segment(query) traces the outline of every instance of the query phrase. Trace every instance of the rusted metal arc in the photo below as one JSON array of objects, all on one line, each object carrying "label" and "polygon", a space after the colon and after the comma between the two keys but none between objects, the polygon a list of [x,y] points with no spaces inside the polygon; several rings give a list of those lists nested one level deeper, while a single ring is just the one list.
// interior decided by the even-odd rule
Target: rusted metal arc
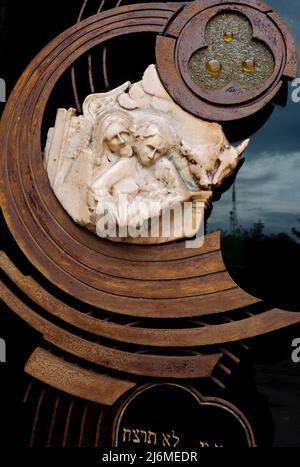
[{"label": "rusted metal arc", "polygon": [[27,403],[28,400],[32,389],[33,383],[33,381],[30,381],[27,386],[26,389],[22,402],[25,403]]},{"label": "rusted metal arc", "polygon": [[84,0],[84,2],[83,3],[77,19],[77,23],[81,21],[86,7],[88,2],[88,0]]},{"label": "rusted metal arc", "polygon": [[54,431],[57,420],[57,414],[60,403],[61,396],[58,394],[56,397],[52,414],[51,424],[50,425],[49,430],[46,447],[51,447]]},{"label": "rusted metal arc", "polygon": [[110,90],[110,85],[108,76],[107,61],[107,45],[105,45],[103,49],[102,56],[103,75],[104,79],[105,88],[106,90]]},{"label": "rusted metal arc", "polygon": [[[109,293],[118,296],[135,298],[152,299],[154,300],[171,298],[176,299],[180,299],[216,293],[236,288],[237,286],[230,277],[228,273],[222,268],[220,272],[210,273],[189,278],[165,280],[163,276],[160,280],[147,280],[129,279],[101,273],[97,271],[93,276],[88,274],[91,272],[85,267],[81,268],[81,264],[77,264],[77,271],[71,276],[77,281],[78,285],[85,285],[91,287],[101,293]],[[57,267],[57,269],[64,270],[61,268]]]},{"label": "rusted metal arc", "polygon": [[[219,284],[219,280],[220,276],[229,286],[226,290],[238,287],[230,278],[229,280],[226,272],[224,276],[224,267],[217,262],[217,264],[214,264],[214,258],[211,258],[212,266],[216,271],[205,272],[206,262],[199,262],[194,265],[199,267],[203,266],[204,270],[203,276],[199,273],[198,280],[200,286],[197,292],[197,296],[199,296],[202,290],[203,294],[207,295],[207,290],[210,287],[214,287]],[[21,287],[25,284],[21,276],[19,276],[18,271],[13,265],[13,263],[9,259],[4,253],[0,251],[0,268],[4,270],[8,274],[11,279],[19,282]],[[168,280],[161,279],[161,282],[166,284],[170,283],[172,287],[175,280],[175,285],[177,285],[182,281],[175,278],[174,279]],[[139,281],[147,286],[153,286],[156,281],[150,280]],[[187,274],[187,278],[193,283],[195,276]],[[171,295],[166,298],[176,298],[176,295],[178,295],[179,291],[175,292]],[[131,296],[138,298],[138,292]],[[145,294],[145,298],[152,298],[148,297]],[[217,278],[216,282],[214,278]],[[186,296],[192,296],[187,294]],[[186,281],[183,283],[186,284]]]},{"label": "rusted metal arc", "polygon": [[[112,300],[109,304],[112,311],[116,313],[136,317],[159,318],[163,319],[170,318],[183,318],[196,317],[235,310],[258,303],[260,301],[242,291],[239,287],[226,291],[194,298],[176,299],[158,299],[154,300],[144,299],[142,305],[140,300],[116,296],[112,296]],[[76,310],[61,302],[49,294],[36,282],[31,278],[23,276],[8,258],[5,254],[0,254],[0,267],[9,278],[29,297],[49,312],[74,325],[79,325],[87,331],[98,333],[103,326],[93,318],[84,315]],[[106,294],[106,298],[110,295]]]},{"label": "rusted metal arc", "polygon": [[42,334],[45,340],[53,345],[66,352],[93,363],[101,366],[126,373],[142,376],[162,378],[166,378],[183,379],[209,377],[223,354],[217,354],[190,356],[186,357],[178,356],[167,356],[136,354],[109,348],[87,341],[68,332],[51,323],[34,312],[18,298],[0,281],[0,298],[19,316],[32,327]]},{"label": "rusted metal arc", "polygon": [[29,447],[33,447],[34,445],[35,437],[37,429],[38,422],[41,410],[45,395],[46,391],[46,387],[41,390],[40,396],[38,400],[36,408],[35,415],[32,428],[31,436],[29,444]]},{"label": "rusted metal arc", "polygon": [[[220,249],[221,246],[217,247],[219,234],[214,234],[205,238],[205,242],[206,248],[200,249],[195,251],[194,256],[158,261],[135,261],[130,258],[126,259],[120,258],[109,257],[101,253],[98,254],[98,258],[102,263],[94,270],[113,276],[120,277],[124,277],[128,279],[151,280],[166,279],[179,279],[196,277],[226,270]],[[197,275],[197,268],[200,269]],[[155,249],[153,253],[157,252]]]},{"label": "rusted metal arc", "polygon": [[[68,411],[64,428],[64,433],[63,438],[62,447],[67,447],[68,443],[69,431],[71,419],[75,403],[73,399],[70,403]],[[30,358],[27,364],[28,366],[28,370],[24,369],[30,374],[31,370],[32,372],[34,377],[37,377],[36,368],[34,364],[34,366],[30,364]],[[53,376],[53,375],[47,378],[47,384],[51,386],[54,386],[51,383]],[[40,376],[42,376],[39,371],[38,380],[39,378],[42,382],[44,378]],[[74,392],[74,388],[73,384],[71,388]],[[72,392],[67,392],[72,395]],[[32,371],[31,367],[33,367]]]},{"label": "rusted metal arc", "polygon": [[[111,280],[125,278],[125,283],[129,280],[137,281],[137,284],[141,284],[147,281],[167,281],[172,284],[172,280],[191,279],[200,278],[206,276],[219,273],[226,271],[226,267],[223,260],[220,250],[209,253],[200,254],[191,258],[186,258],[175,261],[149,262],[146,269],[143,262],[124,261],[112,258],[109,259],[101,253],[98,257],[100,264],[92,268],[93,264],[88,267],[99,274],[99,280],[102,276],[107,277]],[[0,255],[4,264],[7,262],[5,254],[0,251]],[[237,286],[232,280],[231,285]]]},{"label": "rusted metal arc", "polygon": [[103,409],[102,412],[99,414],[96,429],[95,439],[95,443],[94,447],[96,447],[96,448],[100,446],[101,438],[101,426],[104,414],[104,413]]},{"label": "rusted metal arc", "polygon": [[[95,89],[93,77],[92,56],[90,53],[88,56],[88,73],[90,85],[91,92],[94,93],[95,91]],[[101,12],[103,7],[104,7],[105,1],[106,0],[101,0],[101,2],[98,8],[97,13],[98,14]],[[103,66],[104,67],[103,70],[104,80],[105,78],[106,73],[105,71],[106,63],[104,63]]]},{"label": "rusted metal arc", "polygon": [[[102,54],[102,58],[103,72],[104,82],[106,90],[110,90],[111,88],[108,76],[107,56],[108,49],[107,45],[104,45],[103,51]],[[120,7],[122,3],[122,0],[118,0],[116,6],[116,8]]]},{"label": "rusted metal arc", "polygon": [[[108,91],[110,89],[110,85],[108,77],[107,62],[107,45],[104,45],[102,55],[103,79],[104,78],[105,87]],[[90,53],[88,56],[88,74],[91,92],[94,93],[95,91],[94,81],[93,76],[92,55]],[[98,8],[97,13],[98,14],[101,12],[105,4],[105,0],[102,0]],[[118,8],[121,4],[123,0],[118,0],[116,5],[112,7]],[[76,88],[76,93],[75,97],[76,103],[78,98],[77,99],[78,93]],[[79,22],[82,19],[80,18],[81,19],[77,21]],[[81,109],[81,104],[80,106],[80,111]],[[78,105],[77,108],[78,110]]]},{"label": "rusted metal arc", "polygon": [[[74,97],[76,105],[77,111],[80,112],[82,110],[79,97],[77,86],[75,70],[74,65],[71,69],[71,79]],[[84,0],[84,2],[82,6],[77,19],[77,23],[81,21],[83,14],[88,2],[88,0]]]},{"label": "rusted metal arc", "polygon": [[52,297],[30,278],[25,278],[13,267],[10,277],[20,289],[27,294],[29,298],[50,313],[70,324],[88,332],[113,340],[138,345],[157,347],[195,347],[219,344],[238,341],[265,334],[296,323],[300,321],[300,314],[274,309],[240,321],[200,328],[180,329],[156,329],[137,327],[125,327],[121,325],[106,322],[86,315]]},{"label": "rusted metal arc", "polygon": [[71,80],[73,91],[75,102],[76,108],[79,114],[82,110],[79,96],[77,88],[77,85],[75,71],[75,70],[73,66],[71,69]]},{"label": "rusted metal arc", "polygon": [[88,74],[90,87],[91,93],[95,93],[95,89],[93,77],[92,64],[92,58],[91,54],[89,54],[88,59]]},{"label": "rusted metal arc", "polygon": [[106,0],[101,0],[100,4],[97,10],[97,13],[100,13],[102,10],[104,6]]},{"label": "rusted metal arc", "polygon": [[86,425],[87,417],[89,406],[89,404],[86,404],[82,414],[82,417],[80,426],[80,430],[79,441],[78,446],[79,448],[84,447],[84,438]]},{"label": "rusted metal arc", "polygon": [[[24,119],[22,123],[26,126],[26,132],[17,124],[19,131],[14,136],[14,144],[19,140],[19,148],[20,152],[25,143],[30,154],[35,154],[39,146],[39,128],[45,105],[54,83],[63,71],[59,64],[63,62],[64,69],[74,60],[74,56],[80,55],[82,49],[86,50],[107,37],[106,35],[96,36],[97,20],[105,27],[106,34],[110,35],[121,34],[138,29],[136,24],[127,27],[128,21],[128,7],[119,9],[119,13],[114,12],[113,18],[118,26],[118,33],[111,32],[112,24],[111,17],[105,12],[95,18],[86,20],[70,30],[71,32],[62,34],[61,41],[67,41],[67,51],[64,46],[58,47],[60,41],[56,40],[48,48],[46,54],[46,69],[44,63],[45,51],[36,59],[20,81],[18,85],[25,102],[17,98],[18,92],[13,95],[11,103],[16,98],[18,105],[14,109],[18,114],[18,120],[21,114]],[[62,242],[72,243],[59,223],[51,227],[51,219],[46,219],[45,215],[51,217],[53,210],[45,207],[52,202],[49,198],[53,197],[48,185],[45,172],[42,166],[42,161],[36,157],[28,164],[21,156],[18,161],[20,165],[18,176],[24,181],[24,188],[21,192],[20,187],[13,186],[14,194],[9,193],[9,186],[6,190],[10,200],[4,208],[5,215],[9,210],[13,211],[8,223],[13,219],[16,237],[20,237],[21,247],[26,237],[33,242],[32,248],[28,248],[27,240],[24,249],[30,258],[34,262],[29,250],[35,249],[38,260],[38,268],[48,274],[56,267],[55,263],[69,264],[71,270],[77,270],[77,263],[71,265],[69,255],[66,256],[63,250],[55,251],[56,243],[51,237],[49,229],[54,228],[54,236],[60,228]],[[155,17],[154,23],[160,24],[160,26],[148,26],[152,30],[156,30],[161,28],[165,20],[160,18],[161,12],[150,13],[146,7],[146,12]],[[54,253],[56,257],[54,263],[41,266],[39,262],[44,255],[43,261]],[[40,85],[31,79],[31,74],[40,63],[39,79]],[[148,20],[143,11],[143,18],[140,18],[141,11],[133,12],[142,24],[146,24]],[[9,172],[12,177],[16,168],[16,164],[9,158]],[[8,105],[11,110],[7,125],[13,124],[13,106]],[[18,210],[28,210],[28,214],[18,219]],[[36,196],[45,190],[49,192],[40,197]],[[69,217],[63,213],[62,222]],[[163,9],[163,15],[168,16],[169,12]],[[76,44],[76,49],[70,39],[70,35]],[[31,132],[31,141],[25,142]],[[82,29],[88,30],[87,34],[82,33]],[[79,40],[78,33],[84,37]],[[39,223],[42,219],[43,230]],[[10,150],[14,152],[14,148],[10,145]],[[14,200],[19,207],[13,205]],[[125,29],[120,29],[122,24]],[[65,282],[69,282],[69,273],[68,278]],[[56,208],[58,203],[54,201]],[[48,81],[45,75],[49,76]]]},{"label": "rusted metal arc", "polygon": [[[176,261],[158,262],[149,263],[145,269],[145,263],[139,262],[131,262],[116,260],[112,258],[107,262],[107,257],[100,255],[101,262],[95,270],[101,273],[106,274],[112,278],[116,277],[140,281],[153,281],[185,279],[199,277],[226,271],[226,267],[223,261],[221,251],[217,251],[197,256],[189,259],[184,259]],[[0,251],[0,267],[5,267],[10,268],[9,264],[9,260],[5,253]]]},{"label": "rusted metal arc", "polygon": [[[125,327],[121,325],[110,323],[85,314],[76,309],[69,306],[51,295],[30,277],[23,276],[11,262],[7,258],[6,263],[0,261],[0,266],[17,287],[44,310],[71,325],[93,334],[113,340],[126,343],[153,346],[178,347],[185,346],[190,347],[202,345],[209,345],[212,343],[210,339],[211,331],[213,335],[213,339],[218,328],[221,336],[225,328],[217,326],[216,330],[212,327],[204,330],[199,328],[182,330],[176,329],[162,330],[137,327]],[[167,309],[164,316],[164,318],[168,317]],[[233,335],[236,328],[232,328]],[[152,317],[151,314],[146,317]]]}]

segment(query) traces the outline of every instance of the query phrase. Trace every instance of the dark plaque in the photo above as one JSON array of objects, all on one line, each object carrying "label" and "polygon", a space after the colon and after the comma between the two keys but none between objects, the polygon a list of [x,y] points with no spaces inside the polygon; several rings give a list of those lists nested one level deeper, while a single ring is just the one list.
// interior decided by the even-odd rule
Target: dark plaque
[{"label": "dark plaque", "polygon": [[138,392],[123,406],[115,428],[115,445],[121,447],[164,448],[181,450],[186,449],[234,447],[248,447],[256,445],[250,425],[243,415],[237,408],[222,400],[213,398],[204,398],[190,389],[181,386],[169,384],[163,384],[146,388]]}]

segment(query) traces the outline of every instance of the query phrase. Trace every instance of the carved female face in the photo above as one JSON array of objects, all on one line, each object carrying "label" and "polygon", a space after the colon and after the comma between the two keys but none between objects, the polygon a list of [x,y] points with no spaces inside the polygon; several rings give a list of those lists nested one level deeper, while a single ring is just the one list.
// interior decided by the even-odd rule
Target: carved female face
[{"label": "carved female face", "polygon": [[116,119],[109,124],[106,129],[104,135],[104,141],[111,152],[122,157],[128,157],[132,156],[133,152],[132,141],[132,136],[130,126],[130,121],[125,119]]},{"label": "carved female face", "polygon": [[144,124],[136,130],[136,135],[135,150],[139,157],[142,164],[146,166],[150,166],[154,164],[159,158],[167,154],[170,147],[169,135],[165,133],[164,129],[157,124],[150,123],[148,124]]}]

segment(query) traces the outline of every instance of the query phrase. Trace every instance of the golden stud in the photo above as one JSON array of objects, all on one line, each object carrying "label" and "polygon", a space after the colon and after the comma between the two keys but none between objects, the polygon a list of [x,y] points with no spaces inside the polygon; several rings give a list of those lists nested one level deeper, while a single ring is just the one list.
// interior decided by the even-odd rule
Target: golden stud
[{"label": "golden stud", "polygon": [[209,74],[213,76],[217,76],[220,74],[222,67],[221,63],[217,60],[213,59],[206,64],[206,69]]},{"label": "golden stud", "polygon": [[243,62],[242,66],[242,70],[246,72],[250,73],[254,71],[256,66],[255,63],[254,59],[247,59]]},{"label": "golden stud", "polygon": [[232,42],[234,37],[232,33],[230,32],[225,32],[223,38],[224,36],[224,41],[228,43]]}]

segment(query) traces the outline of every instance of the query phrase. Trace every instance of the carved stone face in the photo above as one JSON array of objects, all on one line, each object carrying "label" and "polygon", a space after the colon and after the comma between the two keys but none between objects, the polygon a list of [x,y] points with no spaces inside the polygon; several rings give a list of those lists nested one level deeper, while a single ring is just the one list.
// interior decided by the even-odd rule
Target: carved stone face
[{"label": "carved stone face", "polygon": [[154,164],[159,158],[167,154],[170,147],[170,139],[169,134],[166,133],[165,129],[157,124],[153,123],[144,124],[137,129],[136,134],[135,150],[140,159],[141,163],[146,166],[150,166]]},{"label": "carved stone face", "polygon": [[122,157],[130,157],[133,153],[132,138],[130,126],[130,122],[124,119],[123,120],[119,119],[118,121],[112,121],[107,127],[104,134],[104,141],[111,152],[118,155]]}]

